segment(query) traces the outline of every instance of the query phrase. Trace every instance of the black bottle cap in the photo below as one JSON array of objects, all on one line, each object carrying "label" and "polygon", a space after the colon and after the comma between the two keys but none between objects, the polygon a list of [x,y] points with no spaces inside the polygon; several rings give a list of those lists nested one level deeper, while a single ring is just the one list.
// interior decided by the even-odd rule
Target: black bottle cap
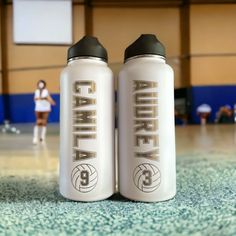
[{"label": "black bottle cap", "polygon": [[140,55],[148,54],[159,55],[165,57],[165,49],[162,43],[157,39],[155,35],[151,34],[142,34],[139,38],[128,47],[126,48],[125,53],[124,59],[125,61],[129,58]]},{"label": "black bottle cap", "polygon": [[67,58],[68,61],[73,58],[80,57],[95,57],[100,58],[105,61],[107,62],[108,58],[106,49],[101,44],[96,37],[88,36],[84,36],[82,39],[68,49],[68,53]]}]

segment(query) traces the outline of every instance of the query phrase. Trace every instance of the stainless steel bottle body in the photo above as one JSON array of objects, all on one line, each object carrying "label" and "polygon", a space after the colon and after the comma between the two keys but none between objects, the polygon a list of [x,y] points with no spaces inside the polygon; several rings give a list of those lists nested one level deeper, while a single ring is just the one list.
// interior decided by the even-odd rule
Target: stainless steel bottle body
[{"label": "stainless steel bottle body", "polygon": [[107,63],[97,58],[79,58],[71,61],[61,74],[60,89],[61,90],[60,129],[60,192],[65,198],[81,201],[92,201],[101,200],[107,198],[113,194],[115,190],[114,159],[114,81],[112,71],[108,68]]},{"label": "stainless steel bottle body", "polygon": [[174,85],[173,70],[165,62],[163,57],[156,55],[144,55],[129,59],[124,65],[118,77],[118,106],[119,110],[118,123],[119,136],[118,140],[119,166],[119,189],[122,195],[128,198],[139,201],[152,202],[163,201],[174,197],[176,192],[176,173],[175,150],[174,104]]}]

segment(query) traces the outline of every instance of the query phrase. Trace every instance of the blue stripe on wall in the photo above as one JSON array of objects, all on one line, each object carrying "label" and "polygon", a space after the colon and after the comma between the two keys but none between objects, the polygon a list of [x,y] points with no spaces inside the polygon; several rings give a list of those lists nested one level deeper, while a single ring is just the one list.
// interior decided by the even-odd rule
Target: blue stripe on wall
[{"label": "blue stripe on wall", "polygon": [[220,107],[227,104],[231,106],[233,108],[234,104],[236,104],[236,85],[231,85],[223,86],[219,85],[221,86],[196,86],[192,87],[191,91],[192,95],[191,102],[192,102],[191,107],[191,112],[192,118],[194,123],[200,123],[199,117],[197,116],[196,112],[196,108],[200,105],[204,103],[209,104],[212,108],[212,112],[209,120],[210,122],[214,122],[215,116]]},{"label": "blue stripe on wall", "polygon": [[[9,119],[11,123],[20,123],[35,122],[35,117],[34,106],[35,108],[34,99],[34,94],[14,94],[10,95],[3,95],[4,97],[4,101],[6,106],[6,110],[5,113],[6,117],[5,118]],[[56,101],[56,106],[52,106],[52,111],[49,116],[49,122],[59,122],[59,109],[60,105],[59,103],[60,101],[59,94],[51,94],[52,98]]]},{"label": "blue stripe on wall", "polygon": [[[236,102],[236,85],[229,85],[227,86],[194,86],[190,89],[191,97],[191,114],[193,123],[198,123],[200,122],[199,118],[196,113],[196,108],[200,105],[204,103],[209,104],[212,108],[212,113],[210,117],[210,122],[213,122],[215,118],[215,114],[219,109],[219,107],[228,104],[233,107]],[[20,94],[4,95],[0,95],[0,123],[2,123],[3,119],[8,117],[12,123],[18,123],[35,122],[34,106],[34,102],[33,98],[34,94]],[[53,106],[49,118],[49,122],[59,122],[59,115],[60,101],[59,94],[52,94],[53,99],[57,102],[56,106]],[[3,105],[3,99],[7,109],[4,112]]]},{"label": "blue stripe on wall", "polygon": [[4,95],[0,94],[0,124],[3,122],[4,118],[4,111],[3,100],[3,96]]}]

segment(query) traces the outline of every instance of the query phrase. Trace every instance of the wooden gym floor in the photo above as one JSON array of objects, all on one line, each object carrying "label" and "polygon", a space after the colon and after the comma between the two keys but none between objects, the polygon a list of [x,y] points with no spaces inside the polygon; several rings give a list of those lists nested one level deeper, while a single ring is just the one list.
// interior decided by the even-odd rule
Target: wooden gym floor
[{"label": "wooden gym floor", "polygon": [[[0,168],[2,173],[9,174],[21,174],[25,175],[38,174],[50,174],[50,172],[54,173],[58,171],[59,147],[59,128],[57,124],[49,124],[48,131],[47,140],[45,144],[32,145],[32,135],[33,125],[14,125],[21,130],[21,134],[17,135],[15,134],[4,134],[0,132]],[[214,152],[215,154],[220,153],[231,154],[236,157],[236,125],[212,125],[200,126],[194,125],[196,126],[176,126],[176,142],[177,160],[180,156],[187,155],[191,158],[191,154],[211,153]]]}]

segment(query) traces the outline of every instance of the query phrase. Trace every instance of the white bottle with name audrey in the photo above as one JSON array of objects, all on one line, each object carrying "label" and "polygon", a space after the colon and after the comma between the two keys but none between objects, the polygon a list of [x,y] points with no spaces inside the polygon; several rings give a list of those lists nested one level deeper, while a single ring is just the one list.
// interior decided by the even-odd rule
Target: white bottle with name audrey
[{"label": "white bottle with name audrey", "polygon": [[105,199],[111,196],[115,192],[114,158],[114,82],[113,75],[107,64],[107,53],[105,49],[95,37],[86,36],[68,50],[68,66],[62,71],[60,85],[61,95],[60,124],[60,175],[59,183],[60,193],[66,198],[78,201],[95,201]]},{"label": "white bottle with name audrey", "polygon": [[119,155],[119,188],[122,195],[133,200],[148,202],[155,202],[167,200],[173,198],[176,193],[176,169],[175,138],[174,115],[174,77],[172,68],[165,63],[165,51],[164,47],[157,39],[155,35],[146,34],[141,36],[125,50],[125,63],[119,74],[118,83],[118,104],[119,112],[118,123],[119,137],[118,141],[119,145],[118,149]]}]

